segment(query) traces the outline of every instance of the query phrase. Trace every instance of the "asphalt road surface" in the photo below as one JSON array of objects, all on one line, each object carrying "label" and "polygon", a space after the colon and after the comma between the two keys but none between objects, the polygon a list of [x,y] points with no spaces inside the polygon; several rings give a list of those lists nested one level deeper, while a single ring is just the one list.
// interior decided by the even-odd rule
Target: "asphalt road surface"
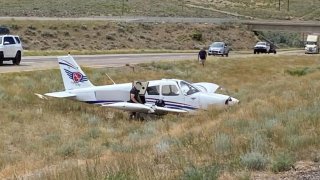
[{"label": "asphalt road surface", "polygon": [[[73,56],[79,65],[83,66],[100,68],[98,67],[117,67],[136,64],[141,63],[148,63],[162,61],[177,61],[181,60],[192,59],[197,60],[197,53],[162,53],[160,54],[126,54],[104,55],[75,55]],[[12,61],[5,61],[4,65],[0,66],[0,73],[15,72],[25,71],[42,70],[46,69],[59,68],[57,61],[57,56],[31,56],[29,57],[23,57],[19,66],[12,65]]]},{"label": "asphalt road surface", "polygon": [[[79,65],[83,66],[96,68],[111,67],[119,67],[128,65],[132,65],[142,63],[147,63],[163,61],[170,61],[193,60],[197,60],[197,53],[158,53],[156,54],[124,54],[102,55],[75,55],[73,56]],[[56,56],[32,56],[28,57],[23,57],[20,66],[12,65],[12,61],[5,61],[4,65],[0,66],[0,73],[17,72],[26,71],[43,70],[48,69],[59,68]],[[256,56],[270,56],[293,55],[305,55],[303,50],[297,50],[293,51],[288,51],[278,52],[277,55],[271,54],[264,54],[254,55],[251,51],[241,52],[230,52],[228,59],[232,60],[249,57]],[[227,58],[225,57],[215,56],[218,58]]]}]

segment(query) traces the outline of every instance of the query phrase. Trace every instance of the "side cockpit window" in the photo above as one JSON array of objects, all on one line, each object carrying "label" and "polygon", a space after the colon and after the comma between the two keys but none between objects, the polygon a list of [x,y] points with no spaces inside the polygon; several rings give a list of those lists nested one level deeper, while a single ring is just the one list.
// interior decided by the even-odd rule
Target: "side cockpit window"
[{"label": "side cockpit window", "polygon": [[147,94],[150,95],[159,95],[159,86],[151,86],[147,87]]},{"label": "side cockpit window", "polygon": [[167,96],[178,96],[179,94],[179,90],[176,85],[163,85],[162,88],[162,95]]},{"label": "side cockpit window", "polygon": [[182,92],[186,95],[189,95],[199,92],[199,90],[195,88],[195,87],[188,83],[183,81],[181,81],[180,84]]}]

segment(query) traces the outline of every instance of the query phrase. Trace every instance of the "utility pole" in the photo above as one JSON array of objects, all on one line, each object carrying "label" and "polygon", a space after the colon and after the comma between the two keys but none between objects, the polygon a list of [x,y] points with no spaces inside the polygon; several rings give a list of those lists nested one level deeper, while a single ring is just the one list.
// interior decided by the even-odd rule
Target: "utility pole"
[{"label": "utility pole", "polygon": [[280,12],[281,8],[281,1],[279,0],[279,8],[278,6]]},{"label": "utility pole", "polygon": [[122,17],[124,15],[124,11],[125,7],[124,8],[125,4],[125,1],[129,1],[127,0],[122,0],[122,4],[121,13]]},{"label": "utility pole", "polygon": [[288,2],[287,6],[287,10],[289,13],[290,7],[290,0],[287,0],[287,4]]},{"label": "utility pole", "polygon": [[122,0],[122,9],[121,14],[123,17],[124,11],[124,0]]}]

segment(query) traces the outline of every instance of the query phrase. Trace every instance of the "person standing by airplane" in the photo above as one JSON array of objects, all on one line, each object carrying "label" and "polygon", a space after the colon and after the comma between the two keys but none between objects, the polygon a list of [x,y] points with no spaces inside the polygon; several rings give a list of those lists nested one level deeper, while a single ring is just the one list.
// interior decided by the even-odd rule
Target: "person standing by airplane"
[{"label": "person standing by airplane", "polygon": [[200,61],[204,68],[204,64],[206,60],[207,54],[206,49],[205,51],[205,47],[204,47],[199,51],[198,56],[199,63]]},{"label": "person standing by airplane", "polygon": [[133,103],[142,103],[142,102],[139,95],[140,89],[142,85],[142,83],[138,81],[137,81],[130,91],[130,102]]},{"label": "person standing by airplane", "polygon": [[[130,101],[128,102],[133,103],[141,103],[142,105],[142,102],[139,95],[140,89],[142,87],[142,83],[138,81],[133,85],[133,86],[131,90],[130,91]],[[135,112],[131,112],[130,115],[130,119],[134,119],[136,117],[137,113]]]}]

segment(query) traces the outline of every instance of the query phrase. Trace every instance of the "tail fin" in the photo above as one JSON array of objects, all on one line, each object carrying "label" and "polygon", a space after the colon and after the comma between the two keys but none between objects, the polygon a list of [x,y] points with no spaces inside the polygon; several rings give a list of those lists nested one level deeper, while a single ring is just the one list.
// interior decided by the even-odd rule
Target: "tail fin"
[{"label": "tail fin", "polygon": [[65,88],[65,90],[69,90],[83,88],[92,87],[93,85],[88,79],[87,77],[81,69],[80,67],[75,61],[72,56],[69,55],[67,56],[58,57],[58,60]]}]

